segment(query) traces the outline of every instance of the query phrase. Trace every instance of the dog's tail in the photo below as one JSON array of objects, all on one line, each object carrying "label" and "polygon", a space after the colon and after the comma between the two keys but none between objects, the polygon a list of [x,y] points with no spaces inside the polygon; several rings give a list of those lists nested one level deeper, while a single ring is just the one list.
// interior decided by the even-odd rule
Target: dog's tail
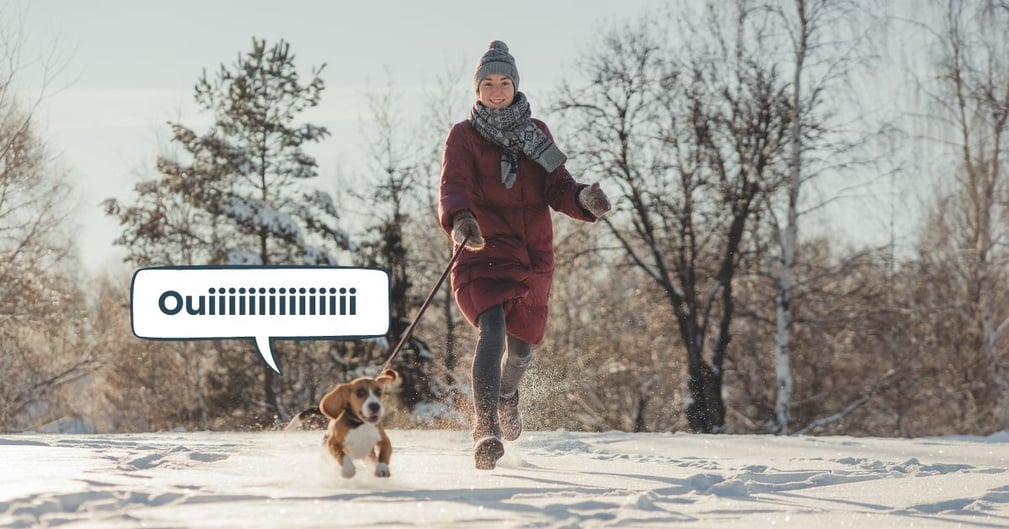
[{"label": "dog's tail", "polygon": [[314,417],[321,417],[322,413],[318,406],[315,406],[304,410],[295,415],[288,424],[285,429],[287,431],[299,430],[303,428],[303,423],[308,420]]}]

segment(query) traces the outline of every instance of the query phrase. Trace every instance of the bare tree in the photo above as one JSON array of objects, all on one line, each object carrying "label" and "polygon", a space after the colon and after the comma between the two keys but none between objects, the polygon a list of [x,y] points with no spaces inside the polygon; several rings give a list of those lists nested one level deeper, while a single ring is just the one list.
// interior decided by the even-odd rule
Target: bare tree
[{"label": "bare tree", "polygon": [[[417,249],[423,261],[428,262],[420,276],[424,285],[432,285],[450,258],[452,245],[439,224],[437,202],[443,150],[447,133],[455,123],[466,118],[468,105],[472,104],[474,97],[469,90],[468,67],[460,63],[454,66],[448,64],[435,81],[434,90],[427,95],[426,113],[422,118],[425,127],[419,132],[427,149],[420,152],[422,170],[425,177],[421,181],[422,186],[424,215],[415,225],[417,231],[414,237],[419,244]],[[434,325],[443,330],[442,364],[445,370],[445,381],[453,395],[449,398],[458,402],[464,401],[456,382],[467,377],[457,377],[456,371],[460,364],[459,335],[469,330],[458,312],[450,282],[446,281],[436,301],[440,314]]]},{"label": "bare tree", "polygon": [[195,343],[150,341],[136,338],[130,330],[129,295],[129,276],[111,273],[94,280],[94,307],[91,318],[97,337],[94,348],[103,351],[104,368],[98,372],[91,390],[98,402],[91,411],[99,429],[117,432],[135,432],[167,430],[180,426],[208,429],[214,426],[202,380],[193,381],[192,377],[199,374],[200,367],[206,360],[200,353],[203,346]]},{"label": "bare tree", "polygon": [[[427,219],[416,213],[425,211],[424,175],[426,148],[403,117],[403,109],[396,103],[402,99],[391,79],[391,74],[387,72],[389,79],[384,87],[370,92],[368,121],[364,129],[368,162],[365,170],[368,175],[351,193],[367,209],[361,213],[366,222],[365,231],[359,238],[360,256],[366,266],[377,266],[389,271],[391,278],[391,319],[386,348],[378,353],[387,354],[400,340],[412,321],[414,310],[426,294],[416,290],[414,282],[415,274],[419,273],[417,253],[423,246],[409,236],[418,232],[414,225]],[[411,412],[421,405],[441,398],[445,391],[438,377],[432,372],[436,364],[426,340],[415,330],[400,352],[395,367],[400,372],[399,399]],[[376,358],[374,363],[380,363],[385,358]]]},{"label": "bare tree", "polygon": [[618,187],[615,214],[605,222],[628,260],[648,275],[662,289],[686,354],[688,392],[686,417],[692,431],[717,432],[725,430],[725,407],[722,394],[723,363],[729,346],[734,309],[733,281],[745,258],[749,231],[769,193],[777,189],[783,179],[782,160],[788,129],[788,93],[778,70],[763,63],[759,43],[744,42],[747,11],[738,9],[723,19],[720,8],[711,3],[701,18],[683,14],[682,34],[687,35],[675,54],[665,42],[656,18],[647,16],[635,24],[610,29],[601,36],[600,44],[577,65],[586,78],[579,84],[565,84],[557,108],[572,120],[579,134],[572,159],[580,161],[587,173]]},{"label": "bare tree", "polygon": [[[954,294],[944,302],[957,303],[960,326],[954,333],[940,338],[957,355],[956,366],[972,371],[968,377],[962,377],[956,400],[964,403],[963,411],[986,430],[1009,424],[1009,385],[1005,371],[1009,326],[1009,300],[1006,296],[1009,267],[1009,232],[1006,228],[1009,217],[1009,179],[1006,174],[1004,158],[1009,142],[1009,3],[993,0],[952,0],[930,4],[931,9],[916,14],[915,27],[929,30],[939,75],[918,85],[928,99],[928,127],[936,132],[932,137],[933,145],[943,147],[953,162],[947,165],[946,194],[939,197],[935,207],[943,225],[931,223],[927,261],[954,271],[959,281]],[[924,20],[920,17],[941,12],[940,20]]]},{"label": "bare tree", "polygon": [[[783,229],[777,221],[772,222],[780,250],[780,266],[778,271],[774,341],[776,384],[776,401],[771,430],[776,433],[788,433],[793,385],[790,357],[790,344],[794,319],[792,302],[796,279],[794,275],[798,249],[803,187],[827,168],[834,173],[849,173],[856,164],[851,152],[865,134],[848,130],[840,123],[838,106],[854,68],[865,55],[862,51],[871,27],[857,0],[782,0],[754,6],[756,14],[766,10],[771,16],[770,21],[784,28],[791,54],[792,79],[790,89],[788,184],[785,188],[786,200]],[[806,212],[819,208],[814,205],[806,208]],[[840,140],[846,133],[854,138]]]},{"label": "bare tree", "polygon": [[36,126],[34,111],[47,93],[51,77],[59,66],[52,54],[41,59],[42,87],[36,100],[27,100],[14,92],[19,75],[26,73],[23,54],[24,36],[14,14],[7,13],[8,6],[0,6],[0,95],[0,431],[22,424],[45,411],[45,406],[51,404],[57,390],[91,372],[98,365],[85,340],[89,333],[86,323],[85,302],[77,285],[75,248],[65,227],[73,209],[71,188],[63,172],[53,161]]},{"label": "bare tree", "polygon": [[[466,118],[469,105],[473,102],[468,60],[454,64],[446,63],[444,69],[436,75],[432,87],[424,93],[424,109],[414,135],[416,146],[416,162],[420,177],[414,190],[417,208],[414,220],[405,231],[414,257],[416,287],[411,294],[411,307],[418,307],[434,286],[450,259],[453,245],[441,227],[437,213],[442,156],[446,137],[453,124]],[[436,361],[427,366],[433,376],[437,376],[442,390],[436,399],[428,403],[424,414],[415,414],[418,422],[450,428],[464,428],[468,426],[468,414],[462,413],[470,404],[468,397],[468,364],[461,361],[475,337],[474,331],[463,319],[457,308],[450,282],[446,280],[417,328],[417,334],[430,338],[430,350]]]},{"label": "bare tree", "polygon": [[[562,406],[530,406],[523,411],[524,420],[534,428],[562,428],[587,431],[669,431],[685,428],[684,416],[679,405],[685,401],[681,382],[685,374],[685,363],[668,360],[669,340],[679,341],[668,333],[668,315],[654,308],[665,303],[664,292],[641,287],[650,281],[641,270],[624,262],[614,251],[598,251],[597,246],[605,243],[593,226],[571,222],[558,222],[555,226],[556,280],[551,292],[550,328],[528,373],[526,386],[537,402],[562,402]],[[587,303],[585,291],[591,292],[591,298]]]}]

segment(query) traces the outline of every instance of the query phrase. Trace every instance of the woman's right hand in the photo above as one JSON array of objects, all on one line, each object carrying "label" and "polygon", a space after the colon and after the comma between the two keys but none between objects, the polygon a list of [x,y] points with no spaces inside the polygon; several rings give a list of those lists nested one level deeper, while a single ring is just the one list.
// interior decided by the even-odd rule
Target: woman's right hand
[{"label": "woman's right hand", "polygon": [[465,241],[465,249],[472,251],[478,251],[484,248],[485,242],[480,231],[478,223],[472,213],[465,211],[456,215],[453,220],[452,238],[456,244],[461,244]]}]

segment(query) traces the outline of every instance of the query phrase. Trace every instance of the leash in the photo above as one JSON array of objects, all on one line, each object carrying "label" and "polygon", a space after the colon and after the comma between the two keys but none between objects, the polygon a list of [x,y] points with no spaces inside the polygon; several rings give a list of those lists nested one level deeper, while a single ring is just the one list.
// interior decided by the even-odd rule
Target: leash
[{"label": "leash", "polygon": [[409,326],[403,333],[398,343],[383,366],[380,373],[388,369],[398,356],[403,346],[411,335],[432,300],[448,275],[452,267],[464,250],[465,245],[468,241],[470,237],[467,235],[452,256],[448,264],[442,273],[436,284],[420,308],[416,316]]}]

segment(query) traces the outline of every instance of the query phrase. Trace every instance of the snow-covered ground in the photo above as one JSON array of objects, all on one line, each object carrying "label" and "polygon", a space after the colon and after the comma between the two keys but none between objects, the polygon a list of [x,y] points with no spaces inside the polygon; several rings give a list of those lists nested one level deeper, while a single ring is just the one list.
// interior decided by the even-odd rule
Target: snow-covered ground
[{"label": "snow-covered ground", "polygon": [[1009,527],[1009,434],[980,438],[903,439],[663,434],[528,432],[516,443],[506,444],[507,454],[494,472],[474,470],[466,431],[394,430],[389,433],[395,446],[389,479],[376,478],[359,465],[359,476],[345,481],[322,448],[320,431],[249,433],[187,433],[84,435],[17,434],[0,436],[0,527],[123,528],[144,527],[255,528],[346,527],[488,528],[699,527],[753,528],[786,525],[799,528],[861,527],[884,528]]}]

